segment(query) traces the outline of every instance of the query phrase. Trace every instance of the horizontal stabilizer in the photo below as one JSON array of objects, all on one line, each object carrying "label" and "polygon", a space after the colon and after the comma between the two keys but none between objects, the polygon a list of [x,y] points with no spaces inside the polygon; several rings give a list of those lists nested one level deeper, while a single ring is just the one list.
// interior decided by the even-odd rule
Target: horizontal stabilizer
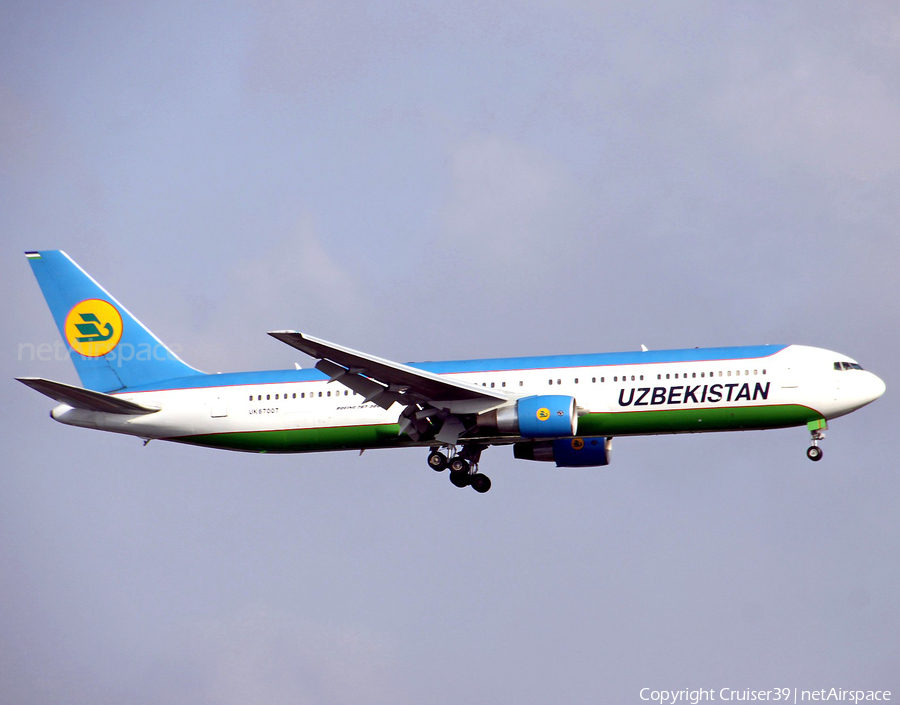
[{"label": "horizontal stabilizer", "polygon": [[111,395],[40,378],[31,377],[17,378],[17,380],[54,400],[76,408],[91,411],[128,415],[147,414],[159,411],[159,409],[141,405]]}]

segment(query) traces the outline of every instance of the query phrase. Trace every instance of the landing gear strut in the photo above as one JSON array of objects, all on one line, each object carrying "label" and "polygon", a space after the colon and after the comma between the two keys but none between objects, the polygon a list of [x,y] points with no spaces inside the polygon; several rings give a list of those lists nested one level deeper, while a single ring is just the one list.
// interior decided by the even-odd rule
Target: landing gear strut
[{"label": "landing gear strut", "polygon": [[806,452],[808,458],[812,461],[818,461],[822,459],[823,455],[823,450],[818,445],[818,441],[825,439],[825,434],[820,430],[810,430],[811,436],[811,445]]},{"label": "landing gear strut", "polygon": [[470,485],[476,492],[483,493],[487,492],[491,486],[491,480],[485,475],[477,471],[481,453],[487,447],[479,444],[472,443],[464,445],[459,453],[452,447],[446,447],[453,454],[449,457],[438,447],[431,447],[427,461],[429,466],[436,471],[450,470],[449,477],[452,485],[462,488]]}]

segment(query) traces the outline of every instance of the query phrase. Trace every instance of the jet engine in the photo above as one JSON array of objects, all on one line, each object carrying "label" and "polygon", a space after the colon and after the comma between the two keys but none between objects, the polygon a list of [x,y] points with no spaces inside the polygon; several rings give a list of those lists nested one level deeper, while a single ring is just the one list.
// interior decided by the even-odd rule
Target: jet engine
[{"label": "jet engine", "polygon": [[492,411],[479,414],[477,418],[477,426],[483,429],[496,431],[502,434],[533,438],[548,438],[576,435],[577,417],[575,410],[575,400],[572,396],[558,395],[536,395],[518,399],[515,404],[511,404]]},{"label": "jet engine", "polygon": [[555,462],[557,467],[597,467],[609,465],[610,459],[612,438],[596,437],[577,437],[547,441],[533,441],[514,443],[514,458],[550,462]]}]

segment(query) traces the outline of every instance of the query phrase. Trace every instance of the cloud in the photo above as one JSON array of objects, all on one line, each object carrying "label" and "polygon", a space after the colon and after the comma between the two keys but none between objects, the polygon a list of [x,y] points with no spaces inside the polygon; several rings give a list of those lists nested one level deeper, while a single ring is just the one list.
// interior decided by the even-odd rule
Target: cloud
[{"label": "cloud", "polygon": [[401,58],[408,50],[420,47],[421,41],[411,22],[420,12],[412,6],[399,13],[372,3],[355,2],[343,3],[310,2],[298,3],[277,0],[264,7],[258,5],[249,57],[247,80],[250,90],[263,90],[315,100],[332,95],[346,84],[351,84],[370,73],[379,62]]},{"label": "cloud", "polygon": [[850,58],[830,52],[826,55],[816,51],[802,50],[789,57],[780,65],[760,70],[730,83],[722,93],[710,101],[709,107],[715,122],[733,132],[733,136],[749,150],[781,168],[798,167],[830,177],[848,177],[861,180],[875,180],[900,169],[900,140],[886,140],[885,135],[895,133],[900,120],[900,99],[881,76],[858,65]]},{"label": "cloud", "polygon": [[297,615],[257,605],[246,607],[224,617],[194,624],[188,627],[185,643],[190,645],[190,660],[200,659],[197,666],[201,686],[207,699],[224,705],[253,702],[303,704],[307,703],[390,702],[397,696],[392,683],[396,667],[394,650],[386,640],[357,626],[317,624],[301,620]]},{"label": "cloud", "polygon": [[470,264],[496,275],[499,269],[517,268],[529,271],[539,266],[547,267],[547,254],[560,251],[560,228],[565,226],[565,209],[575,188],[563,167],[551,157],[535,149],[496,135],[481,135],[470,139],[453,150],[449,158],[451,186],[445,212],[446,235],[441,249],[469,258]]},{"label": "cloud", "polygon": [[[253,243],[240,245],[243,257],[228,268],[227,280],[219,288],[225,294],[220,302],[216,297],[204,327],[214,338],[205,337],[192,342],[191,359],[205,360],[206,369],[259,369],[261,360],[271,360],[271,367],[286,366],[281,355],[276,355],[273,340],[263,333],[268,330],[292,328],[328,336],[333,321],[340,321],[345,329],[361,325],[369,318],[372,307],[358,284],[354,273],[329,246],[307,214],[303,214],[282,236],[260,241],[257,249]],[[246,331],[247,335],[222,338],[222,331]],[[292,360],[301,354],[295,351],[290,353]],[[230,339],[230,344],[222,345],[224,339]]]}]

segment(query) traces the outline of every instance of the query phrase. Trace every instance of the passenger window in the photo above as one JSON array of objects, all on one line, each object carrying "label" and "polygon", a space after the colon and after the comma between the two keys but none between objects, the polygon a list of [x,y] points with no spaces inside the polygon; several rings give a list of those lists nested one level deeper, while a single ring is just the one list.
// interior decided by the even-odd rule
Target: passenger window
[{"label": "passenger window", "polygon": [[266,397],[267,400],[270,400],[271,399],[271,395],[267,394]]}]

